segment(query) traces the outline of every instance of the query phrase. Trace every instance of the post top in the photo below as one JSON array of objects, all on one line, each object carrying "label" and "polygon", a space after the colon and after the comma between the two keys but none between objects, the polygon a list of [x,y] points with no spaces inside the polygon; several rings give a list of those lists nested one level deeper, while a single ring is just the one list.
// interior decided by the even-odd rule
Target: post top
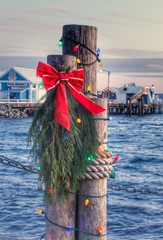
[{"label": "post top", "polygon": [[50,54],[46,56],[49,57],[55,57],[58,58],[56,57],[61,58],[75,58],[76,60],[76,56],[68,54]]},{"label": "post top", "polygon": [[80,27],[91,28],[95,28],[93,29],[97,30],[97,27],[88,25],[72,24],[65,24],[67,25],[63,25],[63,28],[69,26],[76,27]]}]

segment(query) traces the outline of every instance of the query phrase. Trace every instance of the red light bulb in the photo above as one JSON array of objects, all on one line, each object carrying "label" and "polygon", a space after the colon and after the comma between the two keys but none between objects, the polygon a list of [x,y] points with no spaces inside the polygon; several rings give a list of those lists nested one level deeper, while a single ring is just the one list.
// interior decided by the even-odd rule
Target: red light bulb
[{"label": "red light bulb", "polygon": [[115,162],[119,161],[120,157],[118,156],[117,155],[114,159],[114,163]]},{"label": "red light bulb", "polygon": [[52,194],[53,193],[53,189],[51,187],[48,191],[49,194]]},{"label": "red light bulb", "polygon": [[78,51],[79,47],[79,45],[75,45],[73,48],[74,51]]}]

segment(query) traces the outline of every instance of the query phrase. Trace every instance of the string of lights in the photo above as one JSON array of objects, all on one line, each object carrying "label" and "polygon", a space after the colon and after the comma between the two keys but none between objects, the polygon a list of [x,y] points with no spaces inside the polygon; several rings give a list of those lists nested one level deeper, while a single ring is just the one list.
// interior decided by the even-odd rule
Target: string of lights
[{"label": "string of lights", "polygon": [[95,52],[94,52],[84,44],[80,43],[80,42],[69,37],[62,36],[58,43],[58,46],[61,47],[62,47],[64,43],[64,39],[65,40],[69,41],[74,44],[73,50],[74,52],[78,51],[80,46],[86,49],[93,54],[96,58],[95,60],[90,63],[82,63],[80,59],[77,59],[76,62],[81,65],[86,66],[90,66],[96,63],[97,62],[98,62],[100,67],[103,67],[103,64],[100,58],[99,57],[100,53],[100,49],[98,48],[95,54]]},{"label": "string of lights", "polygon": [[[131,186],[123,186],[119,184],[115,184],[111,185],[109,184],[108,188],[115,191],[125,191],[129,193],[135,193],[150,194],[154,194],[158,195],[163,196],[163,188],[153,189],[149,187],[145,188],[139,188]],[[0,163],[26,171],[37,174],[39,174],[40,169],[39,165],[37,169],[32,169],[32,167],[26,166],[25,166],[14,160],[12,160],[3,156],[4,155],[0,155]],[[99,198],[107,196],[109,196],[109,194],[98,196],[85,195],[77,192],[73,192],[69,191],[67,192],[78,195],[87,198],[85,197],[94,198]],[[119,156],[117,156],[113,158],[113,163],[118,161],[119,160]]]},{"label": "string of lights", "polygon": [[108,118],[94,118],[94,120],[100,120],[109,121],[110,120],[109,116]]},{"label": "string of lights", "polygon": [[54,222],[49,219],[47,215],[42,209],[38,208],[37,207],[36,212],[40,214],[44,214],[46,220],[52,224],[61,228],[67,231],[67,232],[71,232],[76,231],[81,232],[83,233],[91,236],[102,237],[107,235],[107,233],[102,233],[103,231],[103,227],[101,226],[97,227],[97,234],[92,233],[81,229],[70,226],[64,226]]},{"label": "string of lights", "polygon": [[[153,194],[161,196],[163,196],[163,189],[159,188],[160,189],[144,188],[139,188],[131,186],[124,186],[117,184],[113,184],[115,185],[108,185],[109,189],[119,192],[120,191],[125,191],[128,193],[134,193],[149,194]],[[44,214],[46,220],[50,223],[63,229],[65,229],[65,231],[70,232],[76,231],[81,232],[87,235],[98,237],[106,236],[108,234],[106,233],[103,234],[103,228],[102,226],[98,226],[96,230],[97,230],[97,234],[92,233],[81,229],[69,226],[64,226],[54,222],[49,219],[46,214],[42,209],[38,208],[36,210],[37,213]],[[36,169],[32,169],[32,167],[26,166],[25,166],[14,160],[9,159],[1,155],[0,156],[0,163],[7,165],[26,171],[37,174],[39,174],[39,166],[37,170]],[[66,190],[69,194],[73,194],[80,197],[84,198],[84,200],[83,202],[85,206],[88,206],[90,203],[90,199],[92,198],[97,199],[105,197],[107,198],[107,202],[109,202],[109,195],[108,193],[101,195],[87,195],[77,192]],[[117,155],[112,162],[116,162],[120,159],[119,158]],[[46,236],[45,232],[41,237],[40,240],[44,238]]]},{"label": "string of lights", "polygon": [[66,192],[76,195],[81,197],[88,198],[101,198],[109,196],[107,195],[109,194],[98,195],[100,196],[94,195],[88,195],[82,194],[78,192],[74,192],[66,190]]}]

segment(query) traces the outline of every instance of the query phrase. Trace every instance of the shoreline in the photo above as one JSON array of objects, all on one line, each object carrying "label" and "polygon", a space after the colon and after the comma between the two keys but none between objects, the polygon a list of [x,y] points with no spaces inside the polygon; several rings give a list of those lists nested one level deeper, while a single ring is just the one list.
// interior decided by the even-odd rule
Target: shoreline
[{"label": "shoreline", "polygon": [[12,108],[14,107],[12,107],[7,104],[0,104],[0,119],[11,118],[27,118],[33,116],[34,109],[28,106],[20,107],[19,108],[17,107]]}]

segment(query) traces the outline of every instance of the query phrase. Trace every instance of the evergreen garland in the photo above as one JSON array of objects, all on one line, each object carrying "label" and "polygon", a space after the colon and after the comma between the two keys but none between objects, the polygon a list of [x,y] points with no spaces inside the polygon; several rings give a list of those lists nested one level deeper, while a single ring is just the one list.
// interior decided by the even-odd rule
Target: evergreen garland
[{"label": "evergreen garland", "polygon": [[[36,108],[33,118],[32,124],[29,130],[28,137],[28,143],[32,145],[31,150],[31,156],[35,161],[39,163],[40,169],[40,179],[44,182],[46,190],[45,191],[45,200],[47,203],[55,192],[60,196],[66,196],[66,189],[70,187],[73,191],[77,191],[79,186],[79,182],[86,170],[89,163],[88,157],[94,155],[97,149],[98,144],[97,133],[94,119],[91,113],[86,109],[75,99],[71,95],[68,89],[66,89],[71,127],[71,131],[68,131],[59,124],[54,121],[54,101],[56,93],[56,88],[48,91],[46,101]],[[81,119],[81,123],[76,122],[78,118]]]}]

